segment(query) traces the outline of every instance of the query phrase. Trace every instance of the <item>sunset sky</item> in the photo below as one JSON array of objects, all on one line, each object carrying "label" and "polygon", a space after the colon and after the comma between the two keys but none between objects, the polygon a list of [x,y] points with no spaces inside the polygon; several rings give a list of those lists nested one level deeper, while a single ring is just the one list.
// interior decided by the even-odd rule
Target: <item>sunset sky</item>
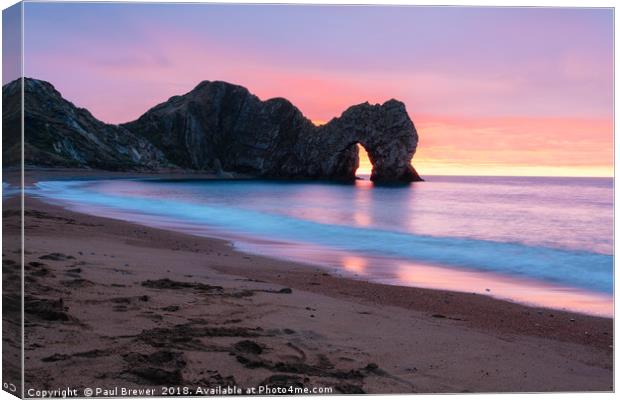
[{"label": "sunset sky", "polygon": [[[67,99],[90,110],[96,117],[112,124],[133,120],[157,103],[192,89],[200,80],[223,80],[243,85],[262,99],[286,96],[307,116],[317,123],[328,121],[352,105],[367,101],[378,104],[394,97],[404,102],[421,138],[413,163],[421,174],[612,176],[613,165],[613,12],[607,9],[482,8],[202,5],[25,3],[25,75],[50,81]],[[5,83],[15,77],[4,76]]]}]

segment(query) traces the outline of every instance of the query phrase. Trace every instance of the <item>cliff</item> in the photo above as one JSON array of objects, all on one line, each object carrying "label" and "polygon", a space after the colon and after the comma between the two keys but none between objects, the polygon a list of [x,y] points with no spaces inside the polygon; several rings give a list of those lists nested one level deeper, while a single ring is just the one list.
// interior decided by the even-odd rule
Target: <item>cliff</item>
[{"label": "cliff", "polygon": [[[352,107],[325,125],[317,127],[286,99],[278,98],[262,101],[243,87],[223,82],[204,81],[187,94],[173,97],[151,109],[135,121],[120,125],[104,124],[86,111],[63,99],[50,83],[28,78],[25,82],[25,151],[26,163],[35,165],[84,167],[114,170],[135,170],[171,168],[217,172],[236,172],[258,177],[279,178],[354,179],[359,162],[356,144],[360,143],[367,151],[373,167],[371,179],[375,181],[415,181],[421,179],[410,164],[417,146],[418,136],[403,103],[392,99],[381,105],[360,104]],[[8,140],[3,140],[5,160],[14,160],[7,153],[15,144],[19,128],[18,112],[7,112],[19,109],[19,82],[15,81],[3,87],[3,100],[8,106],[3,113],[3,125],[9,130]]]},{"label": "cliff", "polygon": [[[122,127],[103,123],[92,116],[88,110],[76,107],[68,101],[48,82],[26,78],[24,82],[24,143],[25,163],[29,165],[67,167],[80,167],[110,170],[150,170],[170,166],[162,152],[145,140]],[[21,137],[20,121],[21,115],[21,83],[17,80],[3,86],[3,162],[7,165],[18,163]]]}]

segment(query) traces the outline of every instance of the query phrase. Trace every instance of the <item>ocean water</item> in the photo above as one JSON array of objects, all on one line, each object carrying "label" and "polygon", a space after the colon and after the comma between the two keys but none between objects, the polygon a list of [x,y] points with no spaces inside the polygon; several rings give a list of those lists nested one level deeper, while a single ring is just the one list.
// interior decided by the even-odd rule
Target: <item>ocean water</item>
[{"label": "ocean water", "polygon": [[424,182],[395,187],[376,186],[364,179],[350,185],[319,182],[231,181],[136,179],[43,181],[28,189],[28,193],[76,210],[204,236],[217,236],[232,240],[240,250],[319,265],[347,276],[385,283],[478,292],[522,302],[605,315],[612,314],[613,273],[613,180],[609,178],[473,177],[434,177]]}]

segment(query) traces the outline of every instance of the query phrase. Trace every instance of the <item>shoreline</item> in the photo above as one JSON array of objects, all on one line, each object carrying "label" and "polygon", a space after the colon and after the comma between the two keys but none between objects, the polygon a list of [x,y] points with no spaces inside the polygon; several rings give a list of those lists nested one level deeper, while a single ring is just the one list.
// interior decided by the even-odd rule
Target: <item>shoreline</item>
[{"label": "shoreline", "polygon": [[[612,295],[527,277],[517,277],[497,272],[461,269],[436,264],[393,259],[393,262],[404,263],[402,273],[407,278],[373,279],[355,271],[348,273],[349,268],[341,259],[365,258],[364,263],[379,265],[389,258],[384,256],[358,256],[352,252],[341,252],[344,256],[334,255],[339,252],[326,248],[321,254],[334,254],[311,261],[299,256],[289,256],[293,250],[286,248],[284,253],[266,249],[252,249],[257,240],[230,234],[224,234],[216,230],[208,229],[199,236],[229,241],[239,251],[255,256],[262,256],[292,263],[302,263],[311,268],[319,267],[330,273],[334,273],[345,278],[371,283],[468,294],[475,294],[539,309],[546,309],[550,311],[565,312],[608,318],[613,318],[613,299]],[[162,175],[125,173],[106,173],[102,171],[81,171],[83,175],[76,175],[76,170],[55,169],[29,177],[28,181],[35,182],[39,180],[67,177],[74,179],[83,177],[95,179],[123,178],[192,179],[220,180],[225,178],[202,174],[192,175],[166,174]],[[90,212],[86,208],[77,207],[72,211],[122,220],[140,225],[194,235],[191,228],[189,232],[184,226],[174,227],[133,218],[124,218],[118,213]],[[432,280],[416,279],[416,274],[423,276],[434,274],[437,281],[443,275],[456,275],[459,282],[470,282],[469,285],[456,283],[449,279],[447,285],[435,284]],[[567,299],[562,294],[572,292],[572,297]],[[64,208],[62,202],[48,201],[52,204],[57,204]],[[295,250],[305,255],[303,247]],[[290,247],[285,241],[280,246]],[[239,176],[236,180],[248,179]],[[278,241],[272,242],[277,247]]]},{"label": "shoreline", "polygon": [[[172,170],[165,172],[151,172],[88,170],[73,168],[47,168],[33,167],[25,170],[25,184],[30,185],[40,180],[49,179],[68,178],[72,179],[79,178],[105,179],[116,178],[122,179],[127,178],[189,179],[222,180],[238,180],[253,179],[248,176],[228,176],[224,177],[211,173],[204,173],[193,171],[186,171]],[[600,318],[608,318],[613,320],[613,315],[612,317],[573,310],[562,309],[505,299],[488,294],[428,287],[410,286],[366,281],[362,278],[349,277],[341,275],[337,278],[357,282],[362,282],[366,284],[400,288],[406,290],[407,288],[424,291],[434,291],[475,296],[480,296],[507,303],[531,308],[537,312],[544,310],[549,313],[565,313]],[[254,257],[260,257],[266,260],[277,260],[281,263],[289,263],[311,269],[322,268],[324,273],[327,268],[316,264],[299,262],[295,260],[266,255],[235,249],[234,251]],[[218,236],[216,232],[208,236],[197,236],[179,231],[170,231],[194,238],[198,237],[226,242],[234,249],[234,239],[223,235]],[[143,225],[138,222],[121,220],[120,221],[154,229],[169,230],[164,227]],[[36,200],[49,205],[85,215],[93,215],[74,210],[69,210],[61,205],[54,205],[41,200]],[[14,177],[16,171],[11,171],[8,175]],[[108,218],[116,220],[113,216]],[[511,277],[505,277],[508,281]],[[585,290],[584,293],[591,293]],[[500,274],[500,278],[504,276]]]},{"label": "shoreline", "polygon": [[[546,329],[542,328],[531,330],[524,326],[498,325],[496,321],[491,324],[483,323],[485,309],[505,308],[506,317],[514,315],[546,315],[557,319],[553,322],[564,320],[573,322],[569,325],[565,324],[553,325],[565,332],[574,330],[569,328],[576,327],[576,331],[582,330],[579,324],[574,324],[578,319],[604,323],[613,321],[613,317],[603,316],[526,304],[498,298],[483,294],[372,282],[356,278],[330,274],[321,266],[272,257],[243,251],[236,249],[232,241],[216,237],[203,237],[106,217],[101,217],[70,210],[58,205],[53,205],[40,200],[27,197],[27,202],[43,209],[59,213],[60,211],[125,224],[143,229],[166,232],[183,237],[189,241],[217,242],[230,252],[247,260],[251,259],[273,266],[267,269],[257,270],[246,265],[238,267],[214,265],[210,267],[224,273],[231,272],[254,279],[263,279],[308,291],[338,297],[352,297],[382,305],[395,306],[418,311],[426,311],[431,302],[436,313],[456,314],[464,318],[460,320],[471,322],[475,328],[492,326],[508,333],[529,333],[543,337],[553,337],[545,335]],[[597,343],[593,337],[583,338],[579,335],[561,338],[581,344]],[[534,317],[531,321],[536,327],[538,322],[545,320]],[[442,306],[453,303],[444,300],[452,297],[455,304],[451,306]],[[600,340],[604,348],[607,340]],[[312,282],[307,281],[308,276],[313,278]],[[459,320],[447,315],[445,318]]]},{"label": "shoreline", "polygon": [[[353,252],[338,251],[325,248],[325,253],[333,253],[334,261],[328,262],[326,258],[322,262],[306,260],[301,257],[279,256],[275,250],[272,255],[255,247],[261,242],[290,247],[285,250],[290,254],[294,249],[289,243],[241,236],[233,234],[224,234],[217,230],[210,229],[198,235],[164,225],[151,224],[144,221],[130,220],[116,214],[103,215],[91,210],[66,208],[60,200],[55,204],[53,200],[41,201],[82,214],[111,219],[154,229],[159,229],[209,240],[219,240],[228,244],[234,252],[253,257],[259,257],[267,262],[276,260],[280,263],[290,263],[293,268],[302,268],[327,274],[335,278],[372,285],[444,292],[454,294],[461,294],[485,297],[538,310],[545,310],[549,313],[558,312],[588,316],[613,319],[613,296],[578,288],[557,285],[528,278],[519,278],[494,272],[474,270],[463,270],[439,265],[412,263],[419,272],[436,275],[433,279],[438,279],[440,275],[450,275],[450,280],[456,276],[463,282],[474,279],[485,280],[483,287],[494,287],[493,291],[469,290],[466,285],[451,284],[457,288],[450,288],[445,284],[430,285],[406,284],[394,280],[382,281],[360,273],[348,271],[346,265],[342,265],[334,254],[343,253],[345,259],[364,259],[366,264],[378,263],[380,257],[366,257]],[[578,297],[580,301],[590,305],[590,310],[598,310],[589,312],[585,309],[581,310],[578,305],[570,306],[563,302],[561,292],[573,291],[573,298]],[[538,303],[534,301],[529,302],[524,299],[544,296],[557,298]],[[495,294],[503,292],[496,287],[502,287],[510,293],[519,297],[514,298]],[[527,294],[517,293],[522,289],[528,290]]]},{"label": "shoreline", "polygon": [[[24,180],[26,185],[31,185],[39,180],[64,178],[73,179],[87,178],[94,179],[104,179],[117,178],[121,179],[134,178],[183,179],[228,180],[237,180],[256,179],[251,177],[238,175],[234,177],[230,176],[223,177],[212,173],[203,173],[195,171],[182,171],[176,170],[152,172],[89,170],[74,168],[50,168],[32,167],[24,171]],[[366,281],[361,278],[343,276],[339,278],[355,281],[360,281],[368,284],[383,285],[390,287],[410,288],[422,290],[441,291],[445,292],[488,297],[500,301],[523,306],[538,310],[546,310],[550,312],[562,312],[571,314],[614,319],[609,316],[568,309],[562,309],[493,296],[489,294],[439,288],[401,285],[388,283]],[[235,251],[258,257],[262,257],[268,260],[272,259],[299,265],[303,265],[307,268],[327,268],[318,264],[306,263],[270,255],[262,255],[258,253],[236,249]],[[233,248],[235,239],[225,235],[218,236],[216,231],[212,235],[198,236],[176,230],[175,232],[193,237],[200,237],[227,242]],[[144,225],[137,222],[118,219],[125,222],[155,229],[168,229],[161,227]],[[17,178],[19,171],[10,171],[5,171],[5,178],[8,174],[12,181]],[[499,279],[511,280],[511,277],[498,274]],[[583,289],[577,289],[585,294],[597,294]],[[66,210],[61,204],[56,206]],[[81,213],[81,211],[69,210],[72,212]],[[447,267],[436,266],[440,268],[451,269]],[[539,282],[542,286],[547,285],[543,282]],[[537,283],[534,279],[531,283]],[[85,215],[96,215],[83,213]],[[51,204],[41,200],[36,200]]]}]

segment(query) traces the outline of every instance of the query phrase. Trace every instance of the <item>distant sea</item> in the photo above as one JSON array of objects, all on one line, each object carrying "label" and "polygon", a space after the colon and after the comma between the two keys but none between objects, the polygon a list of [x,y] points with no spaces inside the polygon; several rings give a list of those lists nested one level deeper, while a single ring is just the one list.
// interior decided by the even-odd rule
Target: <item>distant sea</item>
[{"label": "distant sea", "polygon": [[604,315],[613,314],[613,178],[468,177],[428,176],[427,181],[399,187],[375,186],[366,179],[351,185],[321,182],[291,182],[248,180],[189,180],[127,179],[42,181],[27,191],[31,194],[75,210],[203,236],[214,236],[232,240],[239,250],[318,265],[342,275],[376,282],[481,293],[525,303]]}]

